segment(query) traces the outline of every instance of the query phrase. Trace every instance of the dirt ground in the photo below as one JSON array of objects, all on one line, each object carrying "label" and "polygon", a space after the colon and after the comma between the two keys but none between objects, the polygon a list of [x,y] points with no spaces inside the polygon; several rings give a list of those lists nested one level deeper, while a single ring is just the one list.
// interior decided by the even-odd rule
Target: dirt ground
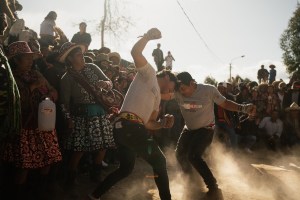
[{"label": "dirt ground", "polygon": [[[222,189],[225,200],[293,200],[300,199],[299,193],[300,187],[300,159],[299,155],[285,155],[281,153],[257,152],[251,154],[243,152],[230,153],[217,145],[212,145],[211,150],[206,154],[206,159],[217,179],[220,187]],[[135,168],[131,175],[117,184],[100,199],[103,200],[160,200],[158,192],[152,177],[152,171],[150,166],[140,158],[137,158]],[[206,189],[199,175],[195,174],[195,183],[186,184],[176,162],[173,151],[168,151],[166,154],[170,183],[170,187],[173,200],[197,200],[204,199]],[[80,193],[79,198],[72,197],[64,193],[58,196],[57,199],[68,200],[82,200],[85,195],[89,193],[96,187],[96,183],[91,183],[87,175],[82,174],[79,178],[79,184],[77,190]],[[103,170],[102,177],[103,178],[116,168],[114,166]],[[255,169],[251,164],[257,164]]]}]

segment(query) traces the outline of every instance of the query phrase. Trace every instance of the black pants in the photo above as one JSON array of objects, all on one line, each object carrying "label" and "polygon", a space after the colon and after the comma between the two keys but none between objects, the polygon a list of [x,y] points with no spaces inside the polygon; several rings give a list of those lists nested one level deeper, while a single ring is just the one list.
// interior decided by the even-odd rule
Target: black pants
[{"label": "black pants", "polygon": [[120,165],[118,169],[106,177],[104,181],[97,187],[93,194],[95,197],[99,197],[112,187],[115,184],[122,179],[128,176],[132,171],[134,167],[136,156],[137,153],[152,166],[155,177],[155,182],[158,188],[160,197],[163,200],[171,200],[171,196],[169,187],[169,183],[166,166],[166,160],[163,154],[156,143],[153,141],[148,141],[147,131],[143,125],[138,124],[130,122],[126,120],[119,120],[115,125],[114,130],[114,134],[115,140],[118,146],[118,150],[120,162]]},{"label": "black pants", "polygon": [[202,156],[206,149],[211,143],[213,138],[213,129],[202,128],[195,130],[189,130],[184,128],[178,141],[176,151],[176,155],[177,159],[183,170],[187,175],[191,175],[192,169],[192,165],[202,177],[209,190],[213,190],[218,188],[216,180],[211,171],[204,160],[203,160]]}]

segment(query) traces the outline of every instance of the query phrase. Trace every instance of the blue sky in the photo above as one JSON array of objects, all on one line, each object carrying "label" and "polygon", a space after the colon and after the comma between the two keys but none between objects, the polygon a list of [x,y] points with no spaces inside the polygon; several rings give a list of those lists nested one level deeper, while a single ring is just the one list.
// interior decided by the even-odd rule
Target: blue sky
[{"label": "blue sky", "polygon": [[[124,59],[131,60],[130,50],[138,36],[152,27],[158,27],[162,32],[162,39],[150,43],[145,50],[145,54],[149,62],[153,64],[152,51],[158,42],[162,44],[162,49],[165,53],[170,50],[175,58],[174,71],[189,71],[201,83],[207,75],[215,77],[219,81],[225,81],[229,76],[229,64],[231,59],[245,54],[245,58],[233,60],[232,75],[239,74],[243,77],[247,77],[256,80],[256,73],[262,63],[268,66],[271,62],[277,66],[278,78],[287,79],[285,68],[282,63],[282,52],[279,45],[279,39],[293,13],[296,8],[297,0],[197,0],[179,0],[199,32],[214,54],[207,50],[204,44],[197,35],[179,7],[176,0],[110,0],[113,2],[117,2],[124,15],[128,16],[133,20],[134,26],[123,32],[121,41],[116,41],[112,38],[107,38],[106,45],[114,51],[118,51]],[[19,13],[20,17],[25,19],[25,24],[39,33],[39,25],[50,10],[58,12],[57,25],[62,28],[69,38],[78,31],[78,23],[82,21],[88,21],[88,32],[92,33],[93,41],[91,48],[100,48],[100,34],[96,30],[96,23],[100,21],[103,11],[103,0],[41,0],[37,1],[25,0],[19,0],[24,9]]]}]

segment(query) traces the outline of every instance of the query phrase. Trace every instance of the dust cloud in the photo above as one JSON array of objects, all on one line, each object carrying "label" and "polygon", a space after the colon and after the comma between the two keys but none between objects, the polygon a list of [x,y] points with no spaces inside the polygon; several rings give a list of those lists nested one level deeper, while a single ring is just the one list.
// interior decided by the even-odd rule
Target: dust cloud
[{"label": "dust cloud", "polygon": [[[288,155],[279,152],[261,151],[255,151],[250,154],[243,151],[235,151],[229,150],[221,144],[215,141],[206,152],[204,157],[218,182],[219,186],[222,190],[225,200],[300,200],[300,159],[299,155],[300,149],[292,149]],[[170,187],[173,200],[192,200],[203,199],[207,190],[200,176],[194,171],[194,182],[189,182],[184,176],[176,159],[175,154],[174,147],[169,147],[165,152],[170,183]],[[140,170],[143,175],[135,182],[128,185],[124,199],[137,200],[160,200],[158,192],[155,184],[153,180],[153,173],[151,167],[146,163],[144,163],[142,168],[135,170]],[[139,162],[145,162],[140,160]]]}]

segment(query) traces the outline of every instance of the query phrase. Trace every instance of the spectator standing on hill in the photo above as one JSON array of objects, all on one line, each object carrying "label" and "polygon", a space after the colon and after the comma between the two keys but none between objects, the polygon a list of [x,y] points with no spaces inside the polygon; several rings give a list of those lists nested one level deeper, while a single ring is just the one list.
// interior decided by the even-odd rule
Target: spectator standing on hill
[{"label": "spectator standing on hill", "polygon": [[72,39],[71,40],[72,43],[84,45],[86,46],[86,50],[87,50],[91,42],[92,41],[91,36],[90,34],[86,32],[87,24],[85,22],[81,22],[79,25],[79,29],[80,31],[73,35]]},{"label": "spectator standing on hill", "polygon": [[41,23],[40,28],[40,33],[41,41],[45,42],[47,44],[55,46],[56,42],[55,40],[57,36],[56,29],[56,25],[55,21],[57,18],[57,13],[53,11],[50,11],[46,17],[45,17],[43,22]]},{"label": "spectator standing on hill", "polygon": [[175,62],[175,60],[170,51],[168,51],[168,54],[165,58],[166,64],[166,68],[167,70],[171,70],[172,72],[172,65],[174,60]]},{"label": "spectator standing on hill", "polygon": [[276,74],[275,65],[270,65],[269,68],[270,68],[269,75],[269,84],[272,84],[276,79]]},{"label": "spectator standing on hill", "polygon": [[261,82],[266,83],[268,79],[269,73],[267,70],[267,69],[264,68],[264,65],[261,65],[261,69],[259,69],[257,74],[258,82],[261,83]]},{"label": "spectator standing on hill", "polygon": [[159,42],[157,45],[157,48],[153,50],[152,56],[154,57],[154,60],[157,67],[157,71],[159,71],[163,70],[163,65],[162,67],[164,60],[164,58],[162,50],[160,49],[161,45]]}]

